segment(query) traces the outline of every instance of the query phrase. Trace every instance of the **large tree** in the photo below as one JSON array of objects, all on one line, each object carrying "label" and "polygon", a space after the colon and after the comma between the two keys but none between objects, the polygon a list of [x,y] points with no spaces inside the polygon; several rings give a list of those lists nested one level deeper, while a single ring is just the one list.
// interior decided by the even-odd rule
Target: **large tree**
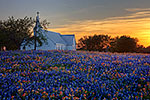
[{"label": "large tree", "polygon": [[150,46],[149,46],[145,48],[145,53],[150,53]]},{"label": "large tree", "polygon": [[93,36],[87,36],[89,37],[84,36],[83,38],[79,39],[78,46],[81,50],[97,51],[102,51],[106,50],[109,45],[111,38],[110,36],[106,35],[95,35]]},{"label": "large tree", "polygon": [[[29,45],[27,44],[32,43],[34,38],[33,37],[33,28],[35,24],[35,19],[26,16],[22,20],[21,18],[15,19],[14,17],[10,17],[6,20],[0,20],[0,48],[4,46],[8,49],[6,50],[17,50],[17,49],[19,50],[23,42],[25,42],[24,46],[25,45]],[[45,19],[42,23],[42,26],[43,24],[45,29],[49,24]],[[41,40],[38,41],[41,42]]]},{"label": "large tree", "polygon": [[115,44],[115,51],[118,52],[136,52],[137,44],[138,40],[136,38],[132,38],[129,36],[122,36],[117,38],[116,37]]}]

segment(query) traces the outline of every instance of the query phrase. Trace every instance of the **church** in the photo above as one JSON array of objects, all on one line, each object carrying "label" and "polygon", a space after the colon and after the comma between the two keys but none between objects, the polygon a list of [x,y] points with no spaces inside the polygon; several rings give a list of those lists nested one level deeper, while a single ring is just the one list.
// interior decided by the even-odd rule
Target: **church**
[{"label": "church", "polygon": [[[41,46],[36,46],[36,50],[76,50],[76,46],[75,35],[73,34],[69,35],[71,34],[67,35],[63,35],[59,33],[46,30],[43,29],[40,24],[39,17],[39,13],[37,13],[36,20],[36,24],[34,28],[34,34],[35,36],[39,35],[35,32],[38,32],[40,29],[40,34],[42,34],[46,39],[46,43],[42,43],[44,44]],[[28,50],[32,50],[34,49],[36,44],[33,44],[33,45],[22,47],[21,46],[22,51],[23,49]]]}]

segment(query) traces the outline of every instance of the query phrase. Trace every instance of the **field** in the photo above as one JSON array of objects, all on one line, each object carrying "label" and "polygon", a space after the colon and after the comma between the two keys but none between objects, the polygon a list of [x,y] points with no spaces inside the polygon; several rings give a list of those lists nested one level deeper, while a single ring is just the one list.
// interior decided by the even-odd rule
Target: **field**
[{"label": "field", "polygon": [[9,99],[16,100],[27,99],[38,100],[45,99],[50,100],[54,99],[67,100],[82,100],[86,99],[91,100],[116,100],[120,99],[124,100],[135,99],[135,100],[150,99],[150,55],[146,54],[132,54],[106,53],[75,51],[7,51],[3,52],[0,52],[0,99],[5,100]]}]

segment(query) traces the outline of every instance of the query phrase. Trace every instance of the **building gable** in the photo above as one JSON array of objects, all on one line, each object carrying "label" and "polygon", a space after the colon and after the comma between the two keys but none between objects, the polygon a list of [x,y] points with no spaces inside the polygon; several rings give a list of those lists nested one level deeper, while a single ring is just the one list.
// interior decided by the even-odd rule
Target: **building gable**
[{"label": "building gable", "polygon": [[61,35],[61,36],[67,44],[67,46],[71,46],[74,45],[75,37],[74,35]]}]

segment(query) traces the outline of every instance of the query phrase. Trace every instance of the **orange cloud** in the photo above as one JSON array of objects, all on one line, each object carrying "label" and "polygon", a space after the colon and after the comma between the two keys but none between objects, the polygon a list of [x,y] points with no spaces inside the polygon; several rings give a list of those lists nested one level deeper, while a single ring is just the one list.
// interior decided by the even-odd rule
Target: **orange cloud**
[{"label": "orange cloud", "polygon": [[129,8],[125,10],[128,11],[133,12],[142,11],[150,11],[150,8]]},{"label": "orange cloud", "polygon": [[75,34],[76,36],[76,40],[77,40],[84,36],[88,36],[96,34],[105,34],[113,36],[130,35],[131,37],[135,37],[139,39],[139,43],[145,46],[146,46],[150,45],[150,17],[149,19],[150,13],[150,8],[141,9],[137,8],[135,10],[135,8],[133,9],[125,9],[128,11],[134,11],[134,12],[126,16],[116,17],[112,17],[101,20],[94,20],[76,21],[72,23],[74,24],[64,25],[59,28],[55,28],[51,29],[50,30],[62,33],[63,34]]}]

